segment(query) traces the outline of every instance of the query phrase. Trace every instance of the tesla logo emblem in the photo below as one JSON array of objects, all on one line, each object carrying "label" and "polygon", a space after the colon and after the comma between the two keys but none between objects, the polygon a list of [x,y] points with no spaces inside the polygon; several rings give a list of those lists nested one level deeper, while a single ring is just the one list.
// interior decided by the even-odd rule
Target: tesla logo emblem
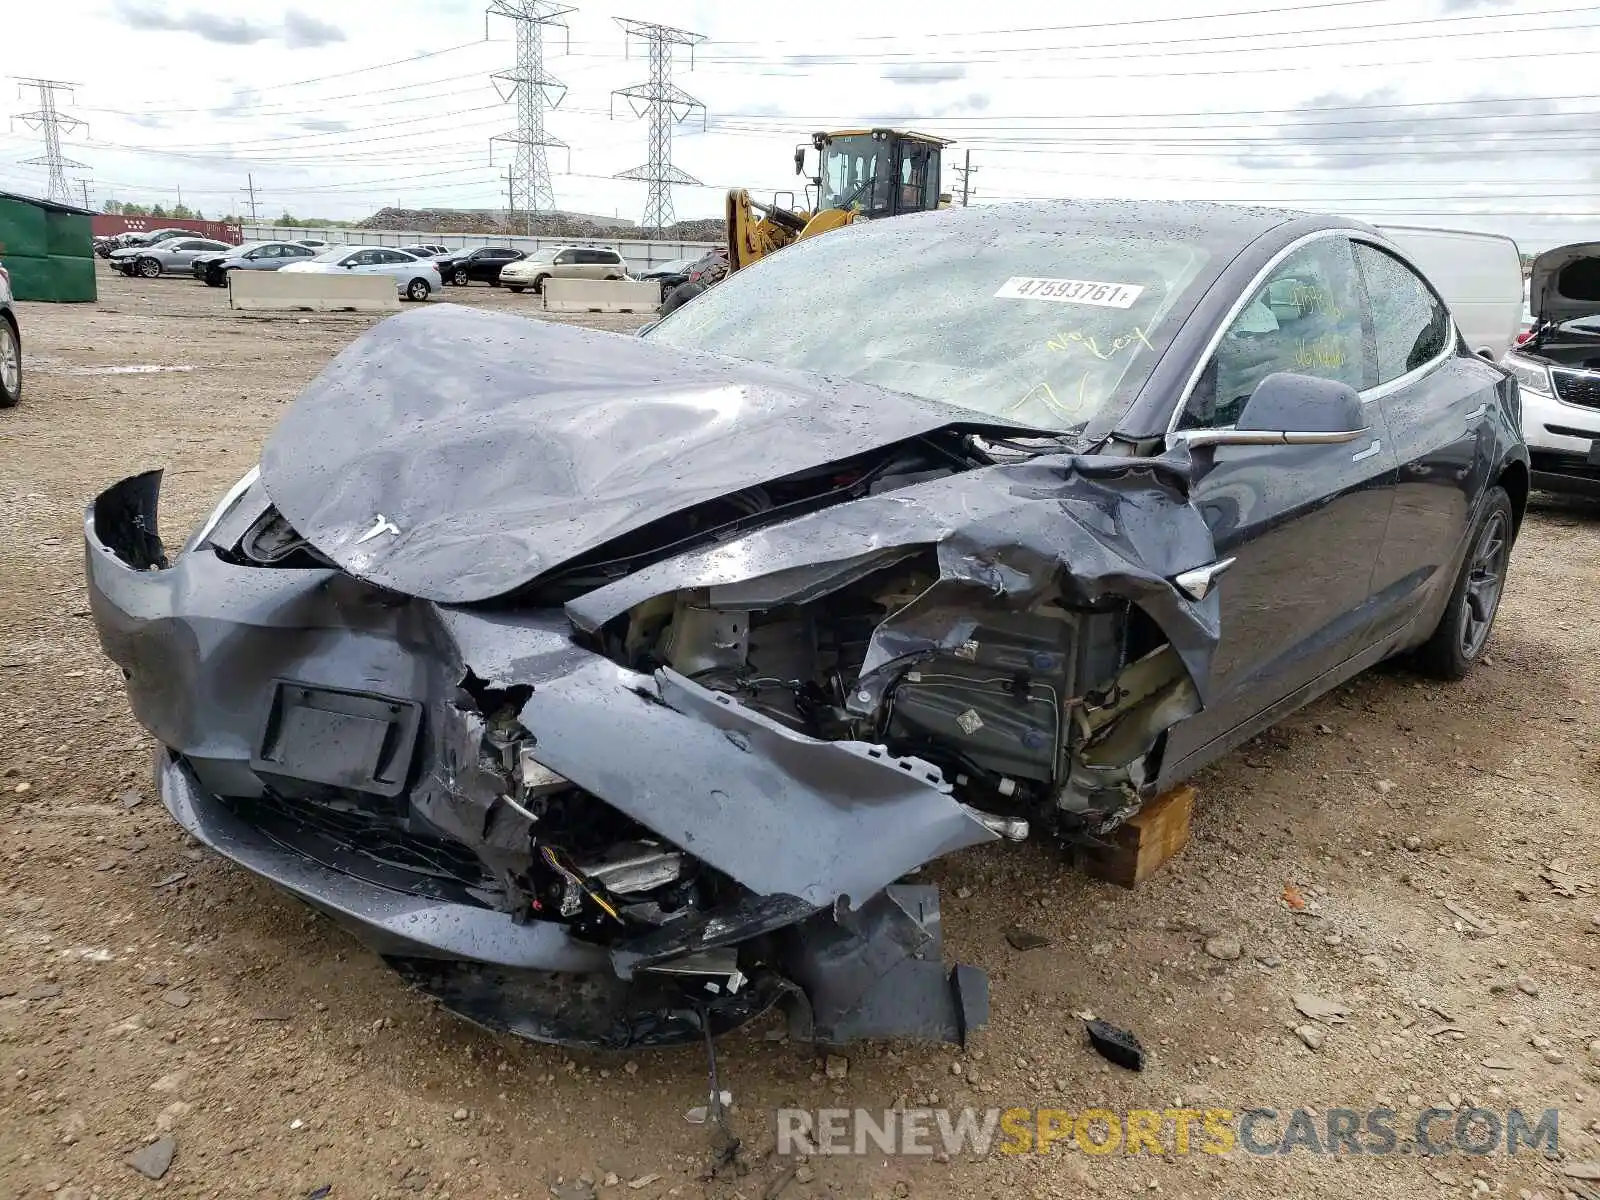
[{"label": "tesla logo emblem", "polygon": [[382,514],[378,514],[371,528],[355,541],[357,545],[365,543],[385,534],[396,535],[400,532],[399,528]]}]

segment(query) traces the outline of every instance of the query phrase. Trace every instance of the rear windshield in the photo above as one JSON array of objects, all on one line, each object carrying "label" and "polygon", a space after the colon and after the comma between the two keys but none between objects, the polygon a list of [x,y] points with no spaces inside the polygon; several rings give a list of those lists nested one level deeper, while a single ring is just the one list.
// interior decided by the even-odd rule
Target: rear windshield
[{"label": "rear windshield", "polygon": [[1073,428],[1132,398],[1154,365],[1171,325],[1167,320],[1211,257],[1204,244],[1152,237],[1126,223],[1088,222],[1051,231],[978,230],[922,218],[901,218],[844,229],[794,244],[751,268],[738,271],[648,331],[647,338],[671,345],[859,380],[1051,430]]}]

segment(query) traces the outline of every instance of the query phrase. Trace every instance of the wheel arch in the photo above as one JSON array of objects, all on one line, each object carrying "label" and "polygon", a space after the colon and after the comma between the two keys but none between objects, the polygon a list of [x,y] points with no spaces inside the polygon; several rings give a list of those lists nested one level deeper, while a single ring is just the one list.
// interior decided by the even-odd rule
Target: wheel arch
[{"label": "wheel arch", "polygon": [[1514,458],[1503,465],[1495,481],[1507,492],[1511,502],[1513,513],[1513,531],[1514,535],[1520,532],[1529,497],[1531,481],[1528,464]]}]

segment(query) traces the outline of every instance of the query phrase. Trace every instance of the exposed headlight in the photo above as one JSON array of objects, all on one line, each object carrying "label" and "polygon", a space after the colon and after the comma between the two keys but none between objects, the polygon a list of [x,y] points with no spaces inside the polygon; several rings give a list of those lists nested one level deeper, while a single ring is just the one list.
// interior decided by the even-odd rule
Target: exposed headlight
[{"label": "exposed headlight", "polygon": [[184,547],[185,553],[203,542],[245,493],[259,479],[260,469],[258,465],[253,467],[229,489],[207,518],[190,537]]},{"label": "exposed headlight", "polygon": [[1548,367],[1544,365],[1514,354],[1508,353],[1502,358],[1501,365],[1516,377],[1522,389],[1546,396],[1554,395]]}]

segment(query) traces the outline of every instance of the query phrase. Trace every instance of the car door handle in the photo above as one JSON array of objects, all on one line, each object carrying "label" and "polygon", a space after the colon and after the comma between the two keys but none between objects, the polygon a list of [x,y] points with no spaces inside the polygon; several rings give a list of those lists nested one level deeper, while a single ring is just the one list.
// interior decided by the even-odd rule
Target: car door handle
[{"label": "car door handle", "polygon": [[1364,461],[1374,457],[1380,453],[1381,449],[1381,441],[1374,439],[1367,448],[1352,454],[1351,459],[1354,462]]},{"label": "car door handle", "polygon": [[1475,422],[1484,416],[1487,411],[1487,404],[1480,404],[1478,407],[1465,414],[1463,420],[1468,423]]}]

